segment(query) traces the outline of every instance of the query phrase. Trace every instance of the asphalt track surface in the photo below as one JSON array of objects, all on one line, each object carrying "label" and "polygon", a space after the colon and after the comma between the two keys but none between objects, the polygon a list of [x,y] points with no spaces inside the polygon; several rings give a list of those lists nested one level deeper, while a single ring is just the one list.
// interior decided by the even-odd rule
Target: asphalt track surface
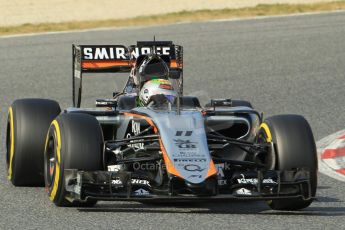
[{"label": "asphalt track surface", "polygon": [[[158,39],[168,39],[184,46],[185,56],[185,92],[199,96],[203,102],[212,97],[230,97],[250,100],[257,109],[264,112],[266,116],[277,114],[292,113],[303,114],[309,121],[313,129],[316,140],[344,128],[345,52],[345,13],[331,13],[327,14],[270,18],[258,20],[250,20],[198,23],[127,29],[7,38],[0,39],[0,92],[1,96],[0,135],[2,142],[0,165],[0,229],[72,229],[76,228],[87,229],[211,229],[342,229],[345,225],[345,184],[324,175],[319,175],[318,199],[306,210],[295,212],[285,212],[271,211],[264,202],[242,202],[171,205],[148,205],[132,202],[101,202],[93,209],[57,208],[49,200],[43,188],[16,188],[6,180],[5,149],[5,127],[7,115],[7,108],[14,99],[26,97],[38,97],[51,98],[59,101],[63,108],[71,105],[71,44],[133,44],[138,40],[150,40],[155,34]],[[125,77],[121,76],[116,78],[108,75],[101,78],[92,75],[85,83],[86,104],[91,104],[94,98],[111,95],[112,90],[116,87],[120,89]]]}]

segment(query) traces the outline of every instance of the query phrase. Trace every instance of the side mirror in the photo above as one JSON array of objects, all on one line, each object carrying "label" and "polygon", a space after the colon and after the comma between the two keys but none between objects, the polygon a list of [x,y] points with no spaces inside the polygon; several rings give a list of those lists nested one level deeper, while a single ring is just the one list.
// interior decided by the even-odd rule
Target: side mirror
[{"label": "side mirror", "polygon": [[179,70],[170,70],[169,74],[169,78],[174,79],[180,79],[181,74]]}]

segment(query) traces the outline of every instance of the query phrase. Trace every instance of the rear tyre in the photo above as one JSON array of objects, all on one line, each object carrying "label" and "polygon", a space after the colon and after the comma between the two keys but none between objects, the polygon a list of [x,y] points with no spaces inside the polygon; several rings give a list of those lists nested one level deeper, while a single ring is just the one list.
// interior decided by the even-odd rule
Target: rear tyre
[{"label": "rear tyre", "polygon": [[194,108],[200,108],[201,106],[199,101],[197,97],[189,96],[183,96],[180,98],[180,102],[181,106],[189,107]]},{"label": "rear tyre", "polygon": [[16,186],[44,186],[43,164],[44,160],[43,156],[45,144],[45,138],[51,122],[61,111],[59,105],[56,101],[45,99],[21,99],[13,102],[9,109],[8,116],[6,142],[6,154],[8,175],[8,179]]},{"label": "rear tyre", "polygon": [[117,105],[120,110],[130,110],[136,107],[137,107],[137,97],[133,96],[129,96],[123,95],[119,97],[117,103],[118,103]]},{"label": "rear tyre", "polygon": [[248,101],[243,100],[239,100],[236,99],[232,100],[232,107],[243,106],[251,108],[253,108],[252,104]]},{"label": "rear tyre", "polygon": [[53,121],[48,132],[46,142],[47,142],[44,157],[45,184],[50,200],[54,202],[56,206],[91,206],[95,205],[97,201],[93,200],[88,200],[85,202],[77,202],[71,203],[65,198],[67,194],[65,187],[64,169],[74,169],[90,171],[102,170],[103,137],[101,127],[96,118],[90,115],[84,114],[62,114]]},{"label": "rear tyre", "polygon": [[[245,100],[233,99],[231,99],[231,107],[235,107],[242,106],[248,107],[253,109],[254,108],[250,102]],[[211,107],[211,102],[210,102],[206,104],[205,107]]]},{"label": "rear tyre", "polygon": [[[296,115],[278,115],[266,119],[264,123],[261,124],[259,132],[259,137],[260,141],[273,142],[275,147],[276,157],[275,155],[276,162],[273,162],[273,169],[278,170],[290,170],[298,168],[304,168],[309,170],[311,181],[311,195],[315,197],[317,184],[317,172],[318,168],[316,147],[312,131],[307,121],[302,116]],[[308,207],[312,202],[312,200],[294,199],[288,199],[284,200],[273,200],[268,202],[268,205],[275,210],[299,210]]]}]

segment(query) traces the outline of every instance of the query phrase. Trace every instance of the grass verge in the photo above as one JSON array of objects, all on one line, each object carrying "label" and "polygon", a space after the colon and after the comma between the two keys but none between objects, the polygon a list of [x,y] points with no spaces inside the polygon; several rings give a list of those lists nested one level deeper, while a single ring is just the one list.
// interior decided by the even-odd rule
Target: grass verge
[{"label": "grass verge", "polygon": [[301,13],[312,12],[321,12],[326,11],[345,10],[345,1],[343,0],[339,1],[325,3],[305,4],[260,4],[254,7],[250,7],[235,9],[206,10],[190,11],[185,11],[173,13],[149,16],[144,16],[127,19],[102,20],[88,21],[77,21],[58,23],[25,24],[17,26],[0,27],[0,36],[16,34],[35,33],[41,32],[62,31],[88,29],[104,27],[122,27],[135,26],[158,25],[182,22],[193,22],[220,19],[243,18],[257,16],[266,16]]}]

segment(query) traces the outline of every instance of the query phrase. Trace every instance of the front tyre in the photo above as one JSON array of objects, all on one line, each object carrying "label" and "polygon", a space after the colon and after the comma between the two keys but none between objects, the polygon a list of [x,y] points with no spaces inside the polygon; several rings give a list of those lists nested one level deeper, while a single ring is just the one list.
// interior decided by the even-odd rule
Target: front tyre
[{"label": "front tyre", "polygon": [[103,134],[99,123],[95,117],[85,114],[79,114],[62,114],[55,119],[52,123],[47,134],[46,145],[44,156],[45,185],[50,199],[52,201],[58,206],[92,206],[96,204],[96,201],[92,200],[88,200],[82,203],[78,202],[71,203],[66,198],[67,193],[65,187],[64,169],[74,169],[90,171],[102,170]]},{"label": "front tyre", "polygon": [[[311,183],[311,195],[314,197],[316,193],[317,181],[317,175],[318,165],[316,147],[312,131],[308,123],[303,116],[296,115],[278,115],[267,118],[261,125],[259,132],[259,141],[266,142],[273,142],[275,147],[276,156],[275,157],[276,161],[272,165],[274,170],[292,170],[298,168],[304,168],[309,170]],[[268,205],[275,210],[299,210],[308,207],[312,202],[312,200],[305,200],[299,199],[273,200],[268,202]]]}]

